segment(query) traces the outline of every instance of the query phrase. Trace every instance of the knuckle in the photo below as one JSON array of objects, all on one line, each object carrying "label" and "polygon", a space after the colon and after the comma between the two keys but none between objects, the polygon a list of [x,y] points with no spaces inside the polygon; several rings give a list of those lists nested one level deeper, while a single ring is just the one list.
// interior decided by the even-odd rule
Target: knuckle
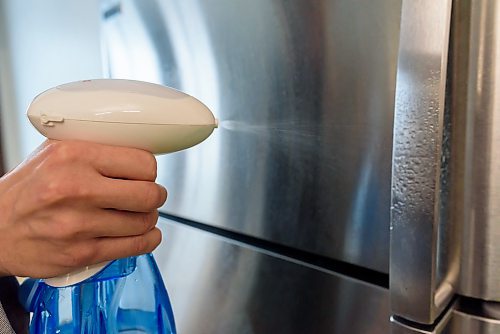
[{"label": "knuckle", "polygon": [[151,230],[156,224],[158,217],[158,212],[155,210],[154,212],[145,214],[141,214],[142,232],[143,233],[145,233]]},{"label": "knuckle", "polygon": [[140,214],[141,220],[141,234],[146,233],[149,229],[150,220],[149,219],[149,215],[145,214]]},{"label": "knuckle", "polygon": [[150,252],[160,245],[160,244],[162,240],[162,234],[160,229],[156,228],[152,231],[153,234],[152,249],[149,250],[149,252]]},{"label": "knuckle", "polygon": [[70,222],[69,220],[62,218],[58,218],[57,225],[51,230],[53,231],[49,231],[54,239],[61,240],[69,240],[74,238],[75,234],[77,234],[77,233],[74,227],[75,225]]},{"label": "knuckle", "polygon": [[162,240],[162,236],[161,231],[157,228],[155,228],[149,232],[147,236],[148,237],[144,237],[145,247],[142,252],[143,253],[149,253],[151,252],[158,247]]},{"label": "knuckle", "polygon": [[162,205],[164,201],[164,191],[162,187],[154,183],[150,183],[147,187],[144,198],[145,200],[145,206],[148,211],[150,211],[156,209]]},{"label": "knuckle", "polygon": [[92,263],[94,259],[95,255],[96,252],[94,247],[84,246],[86,247],[82,247],[78,248],[75,254],[75,258],[78,263],[78,266],[87,265]]},{"label": "knuckle", "polygon": [[72,268],[85,266],[90,264],[94,262],[94,259],[96,254],[95,247],[91,247],[90,245],[79,245],[78,247],[74,247],[68,252],[62,254],[62,261],[61,265],[68,267],[72,267]]},{"label": "knuckle", "polygon": [[75,241],[81,239],[82,235],[87,228],[88,221],[78,214],[72,211],[58,213],[57,217],[54,220],[53,228],[51,228],[49,232],[52,238],[64,241]]},{"label": "knuckle", "polygon": [[143,236],[138,236],[133,238],[132,247],[134,254],[143,254],[147,252],[148,250],[148,244],[146,238]]},{"label": "knuckle", "polygon": [[46,151],[48,156],[47,158],[50,163],[57,164],[73,162],[80,159],[83,155],[83,150],[82,146],[78,143],[69,141],[54,141],[48,145]]},{"label": "knuckle", "polygon": [[49,204],[56,203],[66,198],[68,191],[69,193],[68,186],[64,179],[55,178],[57,179],[50,180],[46,183],[44,189],[38,193],[39,199],[41,203],[45,203]]},{"label": "knuckle", "polygon": [[146,172],[147,180],[152,181],[156,180],[157,176],[157,163],[156,159],[153,155],[148,152],[144,152],[144,158],[143,156],[144,165],[144,169]]},{"label": "knuckle", "polygon": [[150,227],[156,226],[157,223],[159,218],[159,212],[160,211],[156,210],[151,214],[152,216],[152,226]]},{"label": "knuckle", "polygon": [[83,184],[78,182],[75,178],[69,178],[62,176],[54,177],[46,182],[42,190],[38,193],[39,199],[42,203],[46,203],[51,204],[63,201],[70,198],[80,198],[89,196],[89,191],[87,187]]}]

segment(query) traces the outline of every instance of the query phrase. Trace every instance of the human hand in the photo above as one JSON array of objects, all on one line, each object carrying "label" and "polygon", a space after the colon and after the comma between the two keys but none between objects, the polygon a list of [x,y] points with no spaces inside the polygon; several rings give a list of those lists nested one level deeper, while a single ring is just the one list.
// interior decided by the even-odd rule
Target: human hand
[{"label": "human hand", "polygon": [[158,216],[157,209],[165,202],[167,194],[165,189],[154,182],[156,178],[156,161],[153,155],[143,150],[74,141],[49,141],[45,143],[17,168],[0,179],[0,276],[12,275],[45,278],[66,274],[77,268],[106,261],[150,252],[158,246],[161,240],[161,232],[155,227]]}]

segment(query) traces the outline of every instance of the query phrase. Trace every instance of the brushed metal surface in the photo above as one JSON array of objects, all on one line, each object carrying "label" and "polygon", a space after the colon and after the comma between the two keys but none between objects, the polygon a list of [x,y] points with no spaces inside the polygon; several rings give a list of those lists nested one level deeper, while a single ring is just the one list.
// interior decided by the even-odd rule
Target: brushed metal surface
[{"label": "brushed metal surface", "polygon": [[305,1],[301,0],[193,0],[137,1],[107,2],[103,27],[109,72],[112,77],[147,80],[173,86],[193,95],[206,103],[221,121],[219,129],[205,142],[190,150],[159,158],[159,181],[169,189],[169,199],[162,210],[174,215],[264,239],[388,273],[392,133],[395,80],[401,5],[399,0],[354,1],[348,0]]},{"label": "brushed metal surface", "polygon": [[421,1],[403,1],[401,31],[397,78],[394,129],[390,248],[390,291],[392,312],[403,318],[424,324],[432,324],[447,305],[454,293],[458,271],[457,261],[450,261],[450,254],[457,254],[457,242],[451,237],[455,231],[452,220],[447,219],[449,194],[448,165],[450,137],[450,120],[445,110],[446,77],[451,8],[451,1],[419,0]]},{"label": "brushed metal surface", "polygon": [[468,55],[469,59],[467,102],[468,132],[466,143],[465,189],[466,205],[460,293],[469,296],[487,300],[500,301],[500,204],[500,37],[500,4],[497,0],[471,1],[470,10],[470,31]]},{"label": "brushed metal surface", "polygon": [[154,254],[167,287],[172,304],[179,333],[200,334],[236,333],[241,334],[259,333],[372,334],[387,334],[389,330],[389,299],[387,290],[263,251],[221,237],[161,218],[159,224],[164,236],[163,241]]}]

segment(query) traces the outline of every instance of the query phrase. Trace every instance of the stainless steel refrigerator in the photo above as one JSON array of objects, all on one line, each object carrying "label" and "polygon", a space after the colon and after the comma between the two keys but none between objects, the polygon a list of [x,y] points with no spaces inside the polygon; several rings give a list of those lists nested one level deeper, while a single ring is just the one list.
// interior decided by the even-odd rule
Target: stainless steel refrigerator
[{"label": "stainless steel refrigerator", "polygon": [[159,157],[159,181],[169,189],[169,199],[161,211],[160,225],[165,239],[155,254],[169,291],[180,333],[449,333],[500,333],[500,2],[493,0],[207,0],[106,0],[102,2],[103,57],[109,77],[152,81],[180,89],[202,100],[220,120],[220,127],[206,142],[187,151]]}]

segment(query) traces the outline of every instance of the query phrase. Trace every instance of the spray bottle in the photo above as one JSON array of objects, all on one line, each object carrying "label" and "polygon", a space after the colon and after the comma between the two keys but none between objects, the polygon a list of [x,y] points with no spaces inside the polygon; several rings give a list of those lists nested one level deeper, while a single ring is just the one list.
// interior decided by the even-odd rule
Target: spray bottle
[{"label": "spray bottle", "polygon": [[[217,126],[217,121],[208,108],[195,98],[173,89],[154,84],[130,80],[100,79],[69,83],[48,90],[35,97],[28,109],[29,120],[40,133],[48,138],[58,140],[82,140],[111,145],[132,147],[146,150],[156,154],[170,153],[188,148],[205,140]],[[82,268],[63,276],[42,280],[27,279],[21,286],[20,297],[26,308],[33,313],[30,329],[31,334],[52,333],[90,334],[105,333],[176,333],[172,309],[162,278],[152,254],[116,260]]]}]

